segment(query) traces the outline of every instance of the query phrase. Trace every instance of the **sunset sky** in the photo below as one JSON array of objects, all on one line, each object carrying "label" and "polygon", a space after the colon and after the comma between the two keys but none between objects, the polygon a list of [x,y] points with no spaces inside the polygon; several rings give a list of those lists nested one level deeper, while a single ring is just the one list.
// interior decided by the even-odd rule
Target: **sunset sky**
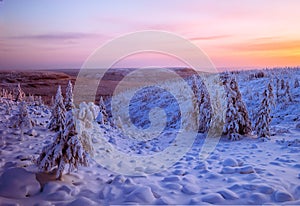
[{"label": "sunset sky", "polygon": [[[214,64],[219,68],[294,66],[300,65],[300,0],[251,0],[247,1],[235,0],[222,1],[218,0],[168,0],[160,1],[156,0],[88,1],[66,0],[62,1],[56,0],[47,1],[35,0],[1,0],[0,5],[0,69],[45,69],[68,68],[80,68],[83,63],[92,52],[107,41],[127,33],[144,30],[161,30],[175,33],[189,40],[203,50],[211,59]],[[129,67],[138,66],[140,62],[159,62],[161,58],[154,55],[150,58],[139,55],[129,61],[124,61],[120,66]]]}]

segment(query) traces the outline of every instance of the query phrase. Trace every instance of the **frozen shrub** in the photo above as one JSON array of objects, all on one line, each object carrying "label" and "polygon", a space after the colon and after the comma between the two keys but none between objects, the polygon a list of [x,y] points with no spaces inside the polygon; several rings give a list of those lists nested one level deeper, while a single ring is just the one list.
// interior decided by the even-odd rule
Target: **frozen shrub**
[{"label": "frozen shrub", "polygon": [[28,101],[29,105],[34,105],[35,99],[34,101],[34,96],[31,94],[30,93],[27,99],[27,103]]},{"label": "frozen shrub", "polygon": [[8,91],[7,98],[7,99],[13,101],[13,95],[11,91],[9,93]]},{"label": "frozen shrub", "polygon": [[16,101],[23,101],[26,95],[25,94],[22,89],[20,85],[20,83],[18,83],[16,94],[15,102]]},{"label": "frozen shrub", "polygon": [[27,128],[32,128],[32,126],[33,122],[29,116],[27,108],[27,106],[26,102],[22,101],[18,106],[18,113],[11,118],[11,126],[14,128],[19,128],[21,131],[21,138],[23,137],[24,129]]},{"label": "frozen shrub", "polygon": [[1,97],[6,98],[7,98],[8,95],[8,91],[7,90],[3,88],[1,91]]},{"label": "frozen shrub", "polygon": [[41,96],[38,96],[37,100],[37,104],[38,106],[42,106],[44,103],[44,102]]}]

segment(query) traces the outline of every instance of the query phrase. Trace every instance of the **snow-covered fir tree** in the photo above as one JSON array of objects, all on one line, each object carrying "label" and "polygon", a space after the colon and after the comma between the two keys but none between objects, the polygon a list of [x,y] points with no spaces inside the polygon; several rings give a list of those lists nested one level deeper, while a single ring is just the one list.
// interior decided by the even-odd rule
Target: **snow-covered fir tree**
[{"label": "snow-covered fir tree", "polygon": [[236,140],[240,139],[241,135],[249,134],[251,131],[251,121],[250,123],[248,112],[244,103],[242,100],[242,97],[240,92],[238,88],[238,84],[234,78],[228,78],[225,82],[224,81],[227,95],[227,106],[225,122],[223,133],[228,135],[229,140]]},{"label": "snow-covered fir tree", "polygon": [[26,96],[21,87],[20,83],[18,83],[16,94],[16,96],[15,101],[18,102],[19,101],[20,102],[24,100],[25,96]]},{"label": "snow-covered fir tree", "polygon": [[96,121],[100,124],[108,124],[109,122],[109,117],[106,110],[106,107],[103,100],[102,95],[100,98],[99,104],[99,108],[100,110],[96,119]]},{"label": "snow-covered fir tree", "polygon": [[84,149],[81,142],[77,132],[73,116],[72,110],[67,112],[66,119],[64,123],[60,122],[60,130],[56,134],[54,142],[44,147],[37,161],[38,166],[42,171],[49,172],[56,168],[56,178],[60,180],[67,165],[69,166],[69,172],[70,172],[77,168],[81,165],[86,166],[88,165],[88,154]]},{"label": "snow-covered fir tree", "polygon": [[257,136],[263,140],[269,139],[270,137],[270,130],[271,114],[270,116],[271,111],[271,107],[273,103],[273,92],[271,84],[269,82],[268,86],[269,87],[265,89],[263,93],[262,98],[260,109],[258,113],[258,117],[255,124],[255,128],[256,130]]},{"label": "snow-covered fir tree", "polygon": [[269,98],[271,106],[274,106],[275,104],[274,98],[273,87],[271,83],[269,83],[268,86],[268,90]]},{"label": "snow-covered fir tree", "polygon": [[281,88],[280,86],[281,90],[283,90],[285,89],[285,83],[284,79],[281,79]]},{"label": "snow-covered fir tree", "polygon": [[293,100],[290,90],[289,82],[286,82],[285,88],[285,92],[284,92],[286,97],[288,101],[288,102],[292,102]]},{"label": "snow-covered fir tree", "polygon": [[279,87],[280,83],[280,82],[279,78],[276,78],[276,97],[278,100],[279,96],[279,92],[280,88],[279,90],[280,85]]},{"label": "snow-covered fir tree", "polygon": [[194,76],[193,74],[192,79],[192,86],[191,88],[194,94],[196,101],[196,103],[199,103],[200,100],[199,95],[199,91],[198,80],[195,74]]},{"label": "snow-covered fir tree", "polygon": [[63,122],[65,121],[65,114],[66,110],[63,101],[63,97],[61,91],[61,86],[59,86],[56,94],[54,106],[53,105],[50,121],[47,128],[53,131],[58,131],[61,129],[65,129],[60,127],[63,126]]},{"label": "snow-covered fir tree", "polygon": [[193,92],[194,95],[194,99],[193,97],[195,106],[197,112],[199,112],[200,97],[198,83],[197,78],[194,74],[191,78],[192,82],[191,83],[191,88]]},{"label": "snow-covered fir tree", "polygon": [[33,121],[31,119],[28,113],[26,101],[22,101],[18,106],[18,113],[11,118],[11,126],[14,128],[19,128],[20,130],[21,136],[21,140],[23,137],[24,129],[27,128],[32,128]]},{"label": "snow-covered fir tree", "polygon": [[197,108],[199,111],[198,120],[199,128],[199,132],[203,132],[201,133],[207,132],[210,125],[211,115],[211,111],[210,98],[206,88],[205,84],[194,75],[192,77],[192,90],[195,95],[196,102],[195,102],[198,108]]},{"label": "snow-covered fir tree", "polygon": [[68,81],[68,84],[66,90],[65,105],[66,111],[69,111],[75,108],[73,100],[73,94],[72,85],[71,81]]},{"label": "snow-covered fir tree", "polygon": [[202,132],[207,132],[210,126],[211,116],[212,110],[210,102],[210,97],[206,88],[203,82],[201,84],[202,86],[200,90],[200,95],[199,114],[199,131]]}]

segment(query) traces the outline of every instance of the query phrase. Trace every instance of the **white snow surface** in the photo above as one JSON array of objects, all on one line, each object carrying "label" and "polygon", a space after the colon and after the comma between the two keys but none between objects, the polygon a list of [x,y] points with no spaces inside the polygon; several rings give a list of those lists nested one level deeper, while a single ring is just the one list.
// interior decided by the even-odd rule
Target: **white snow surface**
[{"label": "white snow surface", "polygon": [[[6,114],[4,100],[0,100],[0,205],[90,205],[131,204],[204,204],[229,205],[244,204],[289,204],[300,205],[300,130],[297,126],[300,122],[300,87],[294,89],[294,80],[300,77],[300,70],[288,70],[265,71],[265,77],[259,78],[250,78],[251,72],[242,72],[236,75],[237,80],[253,126],[260,104],[261,94],[271,80],[275,93],[276,77],[290,82],[291,94],[294,102],[278,101],[270,113],[273,118],[271,125],[271,140],[263,142],[254,135],[244,136],[238,141],[229,141],[226,137],[222,137],[212,154],[206,159],[202,159],[198,156],[206,134],[199,133],[194,143],[187,153],[178,161],[170,167],[155,173],[147,173],[136,176],[128,176],[110,171],[91,158],[89,167],[80,167],[78,171],[68,174],[64,174],[61,181],[55,180],[55,174],[45,174],[38,171],[37,167],[34,163],[44,146],[53,141],[54,132],[49,132],[46,127],[51,115],[50,109],[45,106],[28,106],[29,115],[36,123],[32,129],[36,132],[33,136],[31,131],[24,131],[23,141],[19,139],[20,131],[8,127],[10,117],[18,111],[17,105],[12,102],[12,114]],[[121,152],[132,155],[146,155],[158,153],[165,149],[174,138],[166,136],[159,139],[139,141],[139,139],[130,138],[118,130],[107,125],[99,125],[98,131],[100,135],[96,135],[92,138],[92,142],[106,141]],[[168,134],[173,135],[172,131]],[[162,97],[161,101],[165,101]]]}]

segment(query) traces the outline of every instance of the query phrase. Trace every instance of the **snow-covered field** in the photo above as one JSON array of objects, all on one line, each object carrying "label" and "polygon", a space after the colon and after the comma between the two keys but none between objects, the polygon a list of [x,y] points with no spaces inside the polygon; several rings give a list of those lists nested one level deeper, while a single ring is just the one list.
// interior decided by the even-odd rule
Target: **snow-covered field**
[{"label": "snow-covered field", "polygon": [[[50,109],[45,106],[28,106],[29,114],[35,122],[35,126],[21,137],[19,129],[9,128],[11,116],[17,113],[18,107],[16,103],[12,103],[12,113],[7,114],[7,107],[1,99],[0,104],[0,205],[98,205],[121,204],[216,204],[220,205],[247,204],[291,204],[300,205],[300,87],[294,87],[295,78],[300,79],[300,70],[281,70],[264,71],[264,76],[254,76],[259,72],[241,72],[235,75],[253,127],[260,104],[263,91],[270,81],[273,86],[275,104],[272,109],[271,136],[269,141],[262,141],[253,133],[243,137],[238,141],[229,141],[226,136],[222,137],[213,152],[205,159],[200,159],[199,154],[206,135],[199,132],[193,145],[181,159],[171,166],[158,172],[128,176],[106,169],[96,161],[91,159],[89,167],[80,167],[78,171],[63,175],[62,180],[55,180],[55,174],[46,174],[39,171],[35,163],[43,147],[53,141],[54,132],[50,132],[46,127],[51,115]],[[111,146],[128,155],[144,156],[161,152],[168,147],[173,138],[163,137],[159,139],[141,141],[129,140],[121,131],[106,125],[101,125],[98,129],[99,135],[94,135],[93,140],[95,144],[105,140],[110,142]],[[289,83],[292,102],[282,94],[278,99],[276,94],[277,82],[276,77]],[[160,105],[172,100],[166,98],[160,98]],[[95,157],[101,158],[95,149]],[[172,108],[177,108],[174,104]]]}]

